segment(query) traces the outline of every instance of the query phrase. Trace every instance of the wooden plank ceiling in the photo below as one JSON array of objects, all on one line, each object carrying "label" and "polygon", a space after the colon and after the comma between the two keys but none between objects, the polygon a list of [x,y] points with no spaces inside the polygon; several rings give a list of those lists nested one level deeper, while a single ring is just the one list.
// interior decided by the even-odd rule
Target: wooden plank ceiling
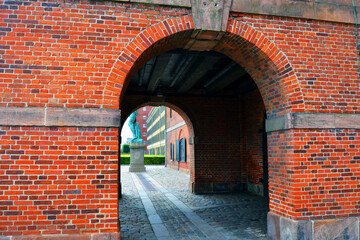
[{"label": "wooden plank ceiling", "polygon": [[216,52],[199,52],[180,49],[165,53],[154,58],[147,62],[134,76],[127,89],[126,94],[144,94],[152,96],[180,95],[185,96],[230,96],[243,94],[257,88],[256,84],[242,67],[226,56]]}]

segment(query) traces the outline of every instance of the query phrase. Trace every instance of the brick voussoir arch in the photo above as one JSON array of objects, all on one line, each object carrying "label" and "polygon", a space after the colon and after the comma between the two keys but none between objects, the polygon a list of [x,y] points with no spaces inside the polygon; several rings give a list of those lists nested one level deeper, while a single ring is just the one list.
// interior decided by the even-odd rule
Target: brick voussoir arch
[{"label": "brick voussoir arch", "polygon": [[[285,109],[274,114],[282,114],[285,112],[290,112],[295,109],[298,111],[304,111],[304,100],[299,81],[286,55],[270,40],[260,31],[247,24],[236,19],[230,19],[227,30],[227,34],[242,38],[244,40],[253,45],[251,50],[241,51],[238,54],[242,55],[247,53],[248,55],[242,59],[234,59],[247,70],[257,84],[263,97],[267,110],[271,108],[268,104],[272,104],[268,97],[266,91],[273,91],[274,89],[270,90],[270,84],[277,85],[278,97],[281,102],[286,105]],[[254,66],[247,64],[247,57],[251,57],[254,53],[258,51],[258,55],[263,55],[263,58],[266,59],[273,64],[275,68],[276,76],[272,76],[274,79],[269,78],[267,82],[262,84],[259,82],[260,76],[259,78],[260,71],[256,70]]]},{"label": "brick voussoir arch", "polygon": [[179,32],[194,29],[194,25],[191,16],[187,15],[183,16],[167,19],[150,27],[138,34],[134,40],[127,45],[118,58],[112,69],[105,87],[103,98],[104,105],[108,108],[119,108],[120,95],[125,84],[125,80],[132,67],[143,52],[158,41],[169,36]]},{"label": "brick voussoir arch", "polygon": [[[267,109],[271,109],[275,102],[285,105],[278,111],[273,114],[282,114],[286,111],[289,112],[293,109],[302,109],[304,101],[299,82],[285,54],[272,42],[262,33],[249,25],[234,19],[230,19],[227,32],[218,45],[214,50],[229,56],[245,68],[249,73],[257,84],[263,97]],[[120,104],[120,97],[131,79],[129,75],[140,56],[161,40],[165,40],[171,36],[184,32],[194,30],[194,25],[190,14],[178,17],[170,18],[151,26],[140,33],[136,37],[121,53],[113,67],[106,84],[103,97],[105,107],[110,108],[119,108]],[[259,67],[264,61],[273,68],[272,77],[266,78],[263,71]],[[245,42],[249,44],[248,49],[241,50],[241,44]],[[227,42],[225,44],[221,43],[224,38]],[[252,63],[246,60],[254,58]],[[164,43],[169,45],[172,41]],[[242,40],[233,38],[234,36]],[[238,57],[234,56],[238,53]]]}]

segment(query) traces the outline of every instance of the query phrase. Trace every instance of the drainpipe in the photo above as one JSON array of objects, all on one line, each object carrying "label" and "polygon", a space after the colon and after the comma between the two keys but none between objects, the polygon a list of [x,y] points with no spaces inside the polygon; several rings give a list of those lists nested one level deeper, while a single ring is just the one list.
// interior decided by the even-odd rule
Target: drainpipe
[{"label": "drainpipe", "polygon": [[118,136],[119,145],[118,156],[118,199],[120,199],[122,198],[122,194],[121,177],[121,142],[122,140],[121,135],[121,131],[122,129],[119,125]]}]

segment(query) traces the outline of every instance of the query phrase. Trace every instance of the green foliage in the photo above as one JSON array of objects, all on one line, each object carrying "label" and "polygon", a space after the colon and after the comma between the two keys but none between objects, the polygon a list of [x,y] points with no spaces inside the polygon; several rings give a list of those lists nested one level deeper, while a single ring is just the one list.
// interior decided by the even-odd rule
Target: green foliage
[{"label": "green foliage", "polygon": [[[147,165],[164,165],[165,161],[165,156],[163,155],[144,155],[144,164]],[[125,165],[130,164],[130,155],[128,154],[122,154],[121,157],[121,164]]]},{"label": "green foliage", "polygon": [[163,155],[145,155],[144,158],[144,164],[147,165],[164,165],[165,163],[165,156]]},{"label": "green foliage", "polygon": [[121,149],[121,153],[125,153],[129,154],[130,152],[130,144],[123,144]]}]

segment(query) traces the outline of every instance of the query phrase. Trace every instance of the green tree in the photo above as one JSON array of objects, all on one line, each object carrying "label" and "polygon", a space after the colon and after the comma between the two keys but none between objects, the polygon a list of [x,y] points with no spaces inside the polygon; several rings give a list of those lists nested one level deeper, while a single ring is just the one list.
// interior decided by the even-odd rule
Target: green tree
[{"label": "green tree", "polygon": [[130,144],[123,144],[121,149],[121,153],[129,154],[130,152]]}]

